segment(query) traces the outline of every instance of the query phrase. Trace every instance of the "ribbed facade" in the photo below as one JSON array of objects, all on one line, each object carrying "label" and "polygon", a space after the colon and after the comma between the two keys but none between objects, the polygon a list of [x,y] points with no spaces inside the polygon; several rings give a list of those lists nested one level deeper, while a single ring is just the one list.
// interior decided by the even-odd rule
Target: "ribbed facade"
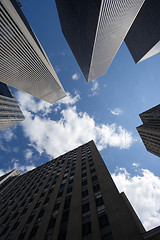
[{"label": "ribbed facade", "polygon": [[125,42],[135,62],[135,63],[140,62],[160,52],[160,1],[158,0],[145,0],[145,1],[141,9],[129,31],[125,39]]},{"label": "ribbed facade", "polygon": [[100,0],[96,1],[86,0],[88,1],[80,0],[74,1],[56,0],[57,7],[62,29],[65,37],[85,77],[88,82],[104,74],[107,70],[120,46],[133,22],[141,7],[145,0],[122,0],[124,1],[116,0]]},{"label": "ribbed facade", "polygon": [[23,14],[19,6],[15,0],[0,0],[0,19],[1,23],[0,28],[1,33],[0,48],[0,77],[1,81],[9,85],[26,92],[34,96],[50,103],[52,103],[60,99],[66,95],[61,84],[49,60],[34,33]]},{"label": "ribbed facade", "polygon": [[0,82],[0,129],[4,129],[12,126],[24,120],[24,116],[19,107],[16,100],[12,94],[10,90],[6,84]]},{"label": "ribbed facade", "polygon": [[33,170],[22,175],[17,178],[5,188],[1,192],[1,206],[0,217],[1,239],[8,239],[19,240],[23,239],[56,240],[100,240],[138,240],[143,239],[141,234],[146,232],[123,192],[120,195],[100,155],[93,142],[91,141]]},{"label": "ribbed facade", "polygon": [[152,153],[160,157],[160,105],[158,105],[144,112],[139,115],[143,123],[144,124],[138,127],[137,128],[138,132],[147,150]]}]

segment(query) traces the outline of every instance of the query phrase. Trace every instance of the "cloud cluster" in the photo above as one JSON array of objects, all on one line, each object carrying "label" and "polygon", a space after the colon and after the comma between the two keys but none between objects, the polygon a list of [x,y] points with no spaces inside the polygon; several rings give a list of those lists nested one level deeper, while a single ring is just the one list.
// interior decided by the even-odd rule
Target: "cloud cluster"
[{"label": "cloud cluster", "polygon": [[97,81],[97,80],[94,80],[92,81],[91,94],[89,94],[90,98],[92,96],[94,96],[98,94],[99,87],[99,85]]},{"label": "cloud cluster", "polygon": [[117,116],[122,114],[122,110],[119,108],[113,108],[115,109],[111,109],[111,111],[110,111],[112,114]]},{"label": "cloud cluster", "polygon": [[[44,152],[53,157],[57,157],[59,155],[72,149],[93,139],[97,145],[98,149],[101,150],[109,146],[113,147],[117,147],[121,149],[125,148],[129,148],[133,142],[132,134],[122,127],[115,124],[107,125],[109,124],[97,124],[93,117],[89,116],[87,112],[78,112],[76,107],[74,104],[81,98],[77,92],[73,98],[68,92],[68,96],[55,104],[55,107],[59,105],[59,110],[63,105],[63,109],[60,110],[60,117],[58,120],[54,120],[54,110],[50,117],[47,116],[48,111],[50,113],[55,108],[47,104],[42,101],[36,101],[32,96],[28,95],[24,97],[25,93],[19,92],[17,96],[26,118],[22,123],[23,130],[26,137],[28,137],[31,144],[40,154]],[[43,111],[44,114],[43,119],[39,113]],[[29,102],[33,104],[28,105]]]},{"label": "cloud cluster", "polygon": [[90,90],[91,90],[91,93],[87,96],[92,97],[98,95],[99,86],[97,80],[93,80],[92,82],[92,86]]},{"label": "cloud cluster", "polygon": [[12,130],[9,128],[7,129],[1,130],[1,139],[2,137],[5,141],[9,142],[14,138],[14,134]]},{"label": "cloud cluster", "polygon": [[133,163],[132,166],[135,167],[139,167],[139,163]]},{"label": "cloud cluster", "polygon": [[146,169],[142,169],[142,173],[139,175],[133,177],[127,172],[125,168],[124,168],[117,169],[117,172],[113,173],[112,176],[120,192],[124,191],[129,199],[129,200],[136,211],[146,229],[148,230],[155,227],[159,225],[160,221],[160,200],[159,202],[160,196],[160,178],[154,175],[153,173]]},{"label": "cloud cluster", "polygon": [[75,73],[72,75],[72,79],[74,80],[78,80],[79,78],[79,74]]},{"label": "cloud cluster", "polygon": [[17,159],[13,159],[11,160],[12,166],[9,166],[8,169],[5,170],[1,169],[0,170],[0,176],[1,176],[15,169],[19,170],[21,173],[24,173],[34,169],[35,167],[35,165],[34,164],[28,165],[21,165]]},{"label": "cloud cluster", "polygon": [[24,154],[25,156],[26,161],[27,160],[31,159],[32,155],[33,155],[33,151],[29,149],[26,149]]},{"label": "cloud cluster", "polygon": [[62,105],[74,105],[80,98],[80,96],[78,92],[75,92],[75,96],[73,98],[69,92],[66,92],[66,97],[65,97],[53,104],[48,103],[42,100],[36,99],[31,95],[24,92],[18,90],[16,94],[16,96],[19,102],[20,102],[20,106],[22,110],[23,112],[24,110],[24,115],[26,112],[30,112],[35,114],[39,114],[43,115],[43,117],[52,112],[52,111],[56,111],[60,109]]}]

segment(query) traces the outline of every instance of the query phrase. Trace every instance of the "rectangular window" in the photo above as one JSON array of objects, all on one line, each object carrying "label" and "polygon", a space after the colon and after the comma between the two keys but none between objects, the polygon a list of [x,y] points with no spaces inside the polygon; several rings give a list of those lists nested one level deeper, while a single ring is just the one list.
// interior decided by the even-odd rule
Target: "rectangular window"
[{"label": "rectangular window", "polygon": [[91,233],[91,222],[89,222],[87,223],[82,225],[82,234],[83,236],[87,235]]}]

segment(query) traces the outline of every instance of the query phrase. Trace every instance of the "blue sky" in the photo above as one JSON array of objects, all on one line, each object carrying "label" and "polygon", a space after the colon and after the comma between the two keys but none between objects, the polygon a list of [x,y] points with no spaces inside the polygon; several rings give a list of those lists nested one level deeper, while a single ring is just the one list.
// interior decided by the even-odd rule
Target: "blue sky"
[{"label": "blue sky", "polygon": [[160,93],[159,95],[160,83],[159,79],[160,73],[159,63],[160,61],[160,54],[136,65],[133,60],[125,44],[123,42],[109,69],[105,75],[89,83],[87,83],[69,47],[62,34],[54,0],[53,1],[31,0],[21,0],[23,6],[22,10],[38,38],[49,58],[64,88],[67,93],[67,97],[52,105],[34,98],[27,94],[12,88],[16,98],[26,118],[23,122],[9,129],[1,131],[0,142],[0,173],[1,175],[14,168],[16,168],[23,172],[30,170],[92,139],[94,140],[106,164],[116,183],[119,190],[125,192],[145,227],[149,229],[159,225],[160,223],[160,162],[159,158],[148,152],[146,150],[136,130],[141,123],[139,116],[140,113],[160,103]]}]

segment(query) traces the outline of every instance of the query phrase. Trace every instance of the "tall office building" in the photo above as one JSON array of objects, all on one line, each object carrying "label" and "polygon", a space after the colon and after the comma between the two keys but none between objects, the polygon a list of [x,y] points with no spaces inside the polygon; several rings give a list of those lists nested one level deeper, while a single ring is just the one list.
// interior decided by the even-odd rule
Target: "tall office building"
[{"label": "tall office building", "polygon": [[152,153],[160,157],[160,104],[144,112],[139,115],[143,123],[144,124],[138,127],[137,128],[138,132],[147,150]]},{"label": "tall office building", "polygon": [[0,129],[4,129],[12,126],[24,120],[24,116],[19,107],[15,99],[7,85],[1,82],[0,83]]},{"label": "tall office building", "polygon": [[65,96],[65,92],[47,56],[38,40],[22,12],[19,5],[16,0],[0,0],[0,22],[1,20],[0,29],[1,33],[0,50],[0,80],[6,84],[26,92],[34,96],[50,103],[52,103],[60,99]]},{"label": "tall office building", "polygon": [[160,1],[158,0],[145,0],[145,3],[144,3],[128,33],[125,39],[125,42],[135,62],[140,62],[160,52]]},{"label": "tall office building", "polygon": [[[119,193],[93,141],[91,141],[39,167],[20,176],[1,191],[1,213],[0,217],[1,239],[30,239],[49,240],[47,239],[60,240],[64,239],[71,240],[101,240],[137,240],[142,239],[145,235],[145,239],[149,239],[146,232],[129,202],[124,193]],[[160,229],[150,231],[148,236],[160,234]]]},{"label": "tall office building", "polygon": [[56,3],[59,16],[63,33],[79,65],[85,77],[88,82],[104,74],[107,70],[120,46],[133,22],[144,1],[145,0],[131,0],[127,1],[123,0],[122,1],[108,0],[78,0],[74,1],[70,0],[67,1],[63,0],[56,0]]}]

